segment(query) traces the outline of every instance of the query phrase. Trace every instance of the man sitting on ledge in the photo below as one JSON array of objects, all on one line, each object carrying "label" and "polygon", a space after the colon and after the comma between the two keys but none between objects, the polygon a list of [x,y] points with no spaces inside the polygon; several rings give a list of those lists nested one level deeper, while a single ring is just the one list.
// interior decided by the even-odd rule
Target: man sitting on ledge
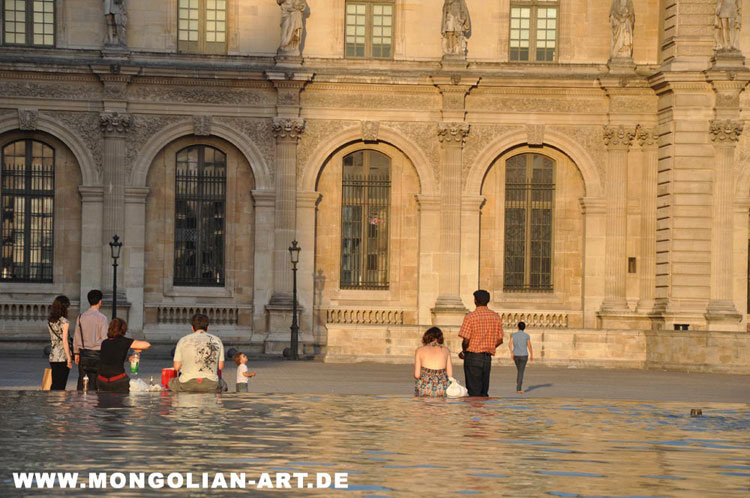
[{"label": "man sitting on ledge", "polygon": [[219,338],[206,332],[209,325],[209,318],[203,314],[196,314],[191,318],[192,333],[183,337],[178,341],[174,356],[174,368],[178,373],[178,377],[169,380],[169,389],[176,392],[221,392],[221,386],[217,374],[217,369],[224,369],[224,346]]}]

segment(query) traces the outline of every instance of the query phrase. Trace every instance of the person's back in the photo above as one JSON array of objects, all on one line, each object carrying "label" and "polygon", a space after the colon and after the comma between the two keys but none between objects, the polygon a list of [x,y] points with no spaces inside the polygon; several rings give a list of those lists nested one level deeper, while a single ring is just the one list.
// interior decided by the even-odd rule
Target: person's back
[{"label": "person's back", "polygon": [[508,346],[510,351],[511,358],[514,362],[517,368],[516,390],[520,393],[524,392],[522,387],[525,369],[527,362],[533,360],[533,349],[531,344],[530,337],[525,331],[526,325],[524,321],[518,322],[518,329],[516,333],[511,334],[511,338]]},{"label": "person's back", "polygon": [[421,366],[430,369],[439,370],[446,369],[446,366],[450,357],[450,351],[445,347],[441,345],[436,346],[430,345],[426,345],[418,348],[417,353],[420,358]]},{"label": "person's back", "polygon": [[450,352],[443,344],[444,340],[442,331],[437,327],[432,327],[425,332],[422,339],[423,346],[415,350],[415,363],[414,376],[416,380],[415,389],[415,395],[425,397],[445,397],[450,383],[449,378],[453,375]]},{"label": "person's back", "polygon": [[514,356],[528,356],[528,343],[531,337],[523,330],[518,330],[511,335]]},{"label": "person's back", "polygon": [[222,388],[216,371],[224,368],[224,349],[222,341],[217,337],[206,332],[209,324],[208,316],[201,314],[196,314],[191,318],[192,333],[180,339],[177,344],[174,356],[174,370],[180,373],[179,377],[171,379],[169,383],[169,388],[174,391],[203,392],[216,392]]}]

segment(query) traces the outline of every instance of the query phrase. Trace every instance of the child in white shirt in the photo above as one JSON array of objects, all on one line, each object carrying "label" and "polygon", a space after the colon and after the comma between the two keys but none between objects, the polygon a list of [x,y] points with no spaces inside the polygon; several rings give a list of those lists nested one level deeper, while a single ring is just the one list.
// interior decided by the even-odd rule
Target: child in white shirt
[{"label": "child in white shirt", "polygon": [[255,372],[248,372],[247,362],[249,358],[243,353],[236,353],[233,358],[234,361],[237,366],[236,383],[236,392],[248,392],[248,378],[256,376]]}]

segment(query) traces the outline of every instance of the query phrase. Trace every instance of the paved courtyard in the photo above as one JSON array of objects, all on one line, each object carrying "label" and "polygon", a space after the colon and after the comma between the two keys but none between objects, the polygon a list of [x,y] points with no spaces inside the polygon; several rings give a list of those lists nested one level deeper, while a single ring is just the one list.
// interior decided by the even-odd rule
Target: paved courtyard
[{"label": "paved courtyard", "polygon": [[[527,370],[524,397],[701,402],[750,402],[750,376],[634,370],[611,370],[543,367],[532,364]],[[292,362],[280,360],[251,361],[249,365],[258,375],[250,381],[250,391],[269,393],[403,394],[413,393],[412,367],[408,365],[397,365],[366,363],[354,364],[329,364],[311,361]],[[6,354],[0,357],[0,389],[22,390],[39,389],[43,369],[49,364],[40,356],[27,356]],[[490,394],[494,396],[515,396],[515,368],[509,367],[493,367]],[[167,359],[153,359],[143,355],[140,377],[148,382],[151,376],[159,383],[161,368],[171,366]],[[228,361],[224,376],[233,392],[234,388],[235,365]],[[74,369],[69,378],[68,389],[74,389],[78,372]],[[458,360],[457,377],[463,384],[463,371]]]}]

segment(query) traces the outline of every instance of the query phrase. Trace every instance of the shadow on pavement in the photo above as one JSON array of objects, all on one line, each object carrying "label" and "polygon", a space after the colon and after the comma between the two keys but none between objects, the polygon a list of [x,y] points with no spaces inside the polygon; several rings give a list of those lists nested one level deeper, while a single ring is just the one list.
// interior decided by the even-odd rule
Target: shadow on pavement
[{"label": "shadow on pavement", "polygon": [[549,383],[547,384],[542,384],[531,386],[525,389],[525,393],[526,391],[527,393],[540,388],[550,387],[554,384]]}]

